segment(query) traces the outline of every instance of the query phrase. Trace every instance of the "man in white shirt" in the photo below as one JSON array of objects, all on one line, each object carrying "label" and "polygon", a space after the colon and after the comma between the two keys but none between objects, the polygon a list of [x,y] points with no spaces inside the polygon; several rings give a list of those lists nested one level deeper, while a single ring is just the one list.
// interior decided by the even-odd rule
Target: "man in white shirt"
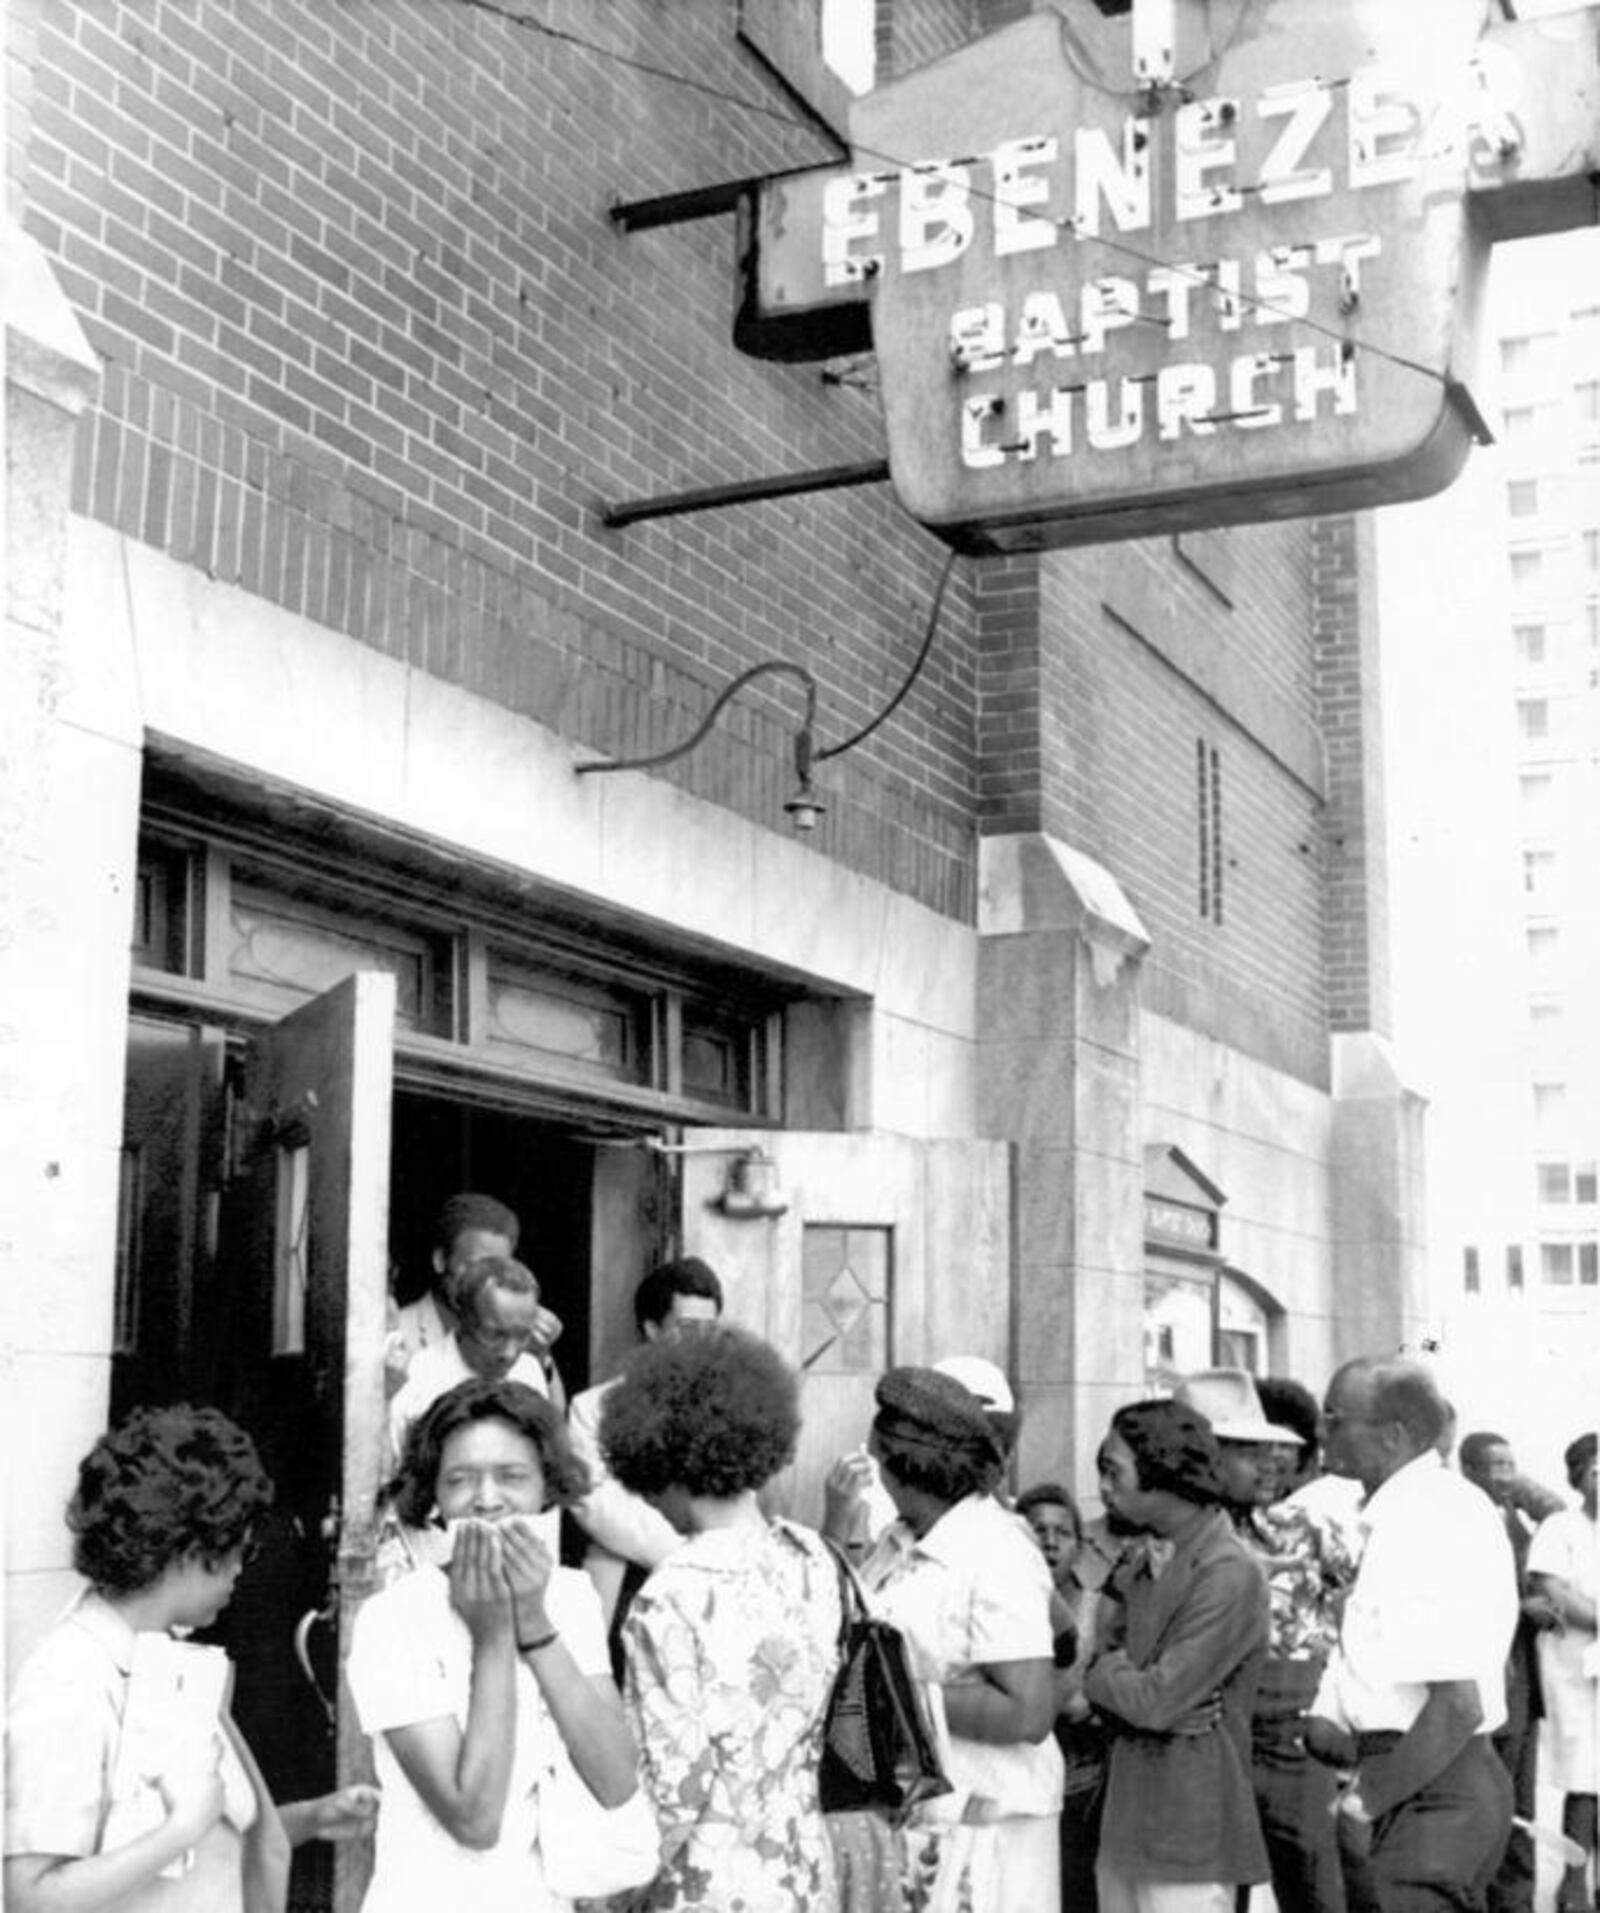
[{"label": "man in white shirt", "polygon": [[[617,1631],[632,1595],[651,1571],[681,1544],[682,1537],[653,1506],[622,1487],[611,1475],[600,1448],[599,1425],[603,1400],[616,1378],[576,1394],[569,1408],[569,1438],[574,1454],[584,1463],[595,1486],[571,1511],[589,1538],[583,1565],[595,1582],[617,1659]],[[645,1276],[634,1293],[634,1312],[641,1340],[647,1342],[697,1331],[721,1319],[723,1290],[716,1273],[700,1258],[687,1257],[660,1265]]]},{"label": "man in white shirt", "polygon": [[1335,1373],[1325,1400],[1328,1469],[1362,1482],[1367,1540],[1334,1651],[1311,1709],[1305,1745],[1320,1760],[1355,1773],[1342,1807],[1371,1825],[1371,1877],[1382,1913],[1423,1913],[1423,1909],[1480,1909],[1505,1847],[1512,1814],[1511,1784],[1490,1740],[1505,1718],[1504,1665],[1518,1612],[1514,1564],[1504,1529],[1486,1497],[1446,1467],[1437,1448],[1444,1406],[1428,1370],[1402,1359],[1360,1358]]}]

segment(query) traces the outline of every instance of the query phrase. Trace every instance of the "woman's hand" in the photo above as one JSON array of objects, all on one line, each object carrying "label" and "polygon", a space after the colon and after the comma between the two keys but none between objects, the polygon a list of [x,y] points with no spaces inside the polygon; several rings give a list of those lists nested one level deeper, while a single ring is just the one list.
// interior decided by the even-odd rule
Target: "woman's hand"
[{"label": "woman's hand", "polygon": [[500,1537],[493,1524],[470,1519],[456,1526],[449,1570],[450,1603],[463,1619],[476,1647],[512,1636],[514,1625],[511,1585],[504,1566]]},{"label": "woman's hand", "polygon": [[292,1843],[297,1845],[308,1838],[342,1843],[364,1837],[373,1831],[380,1806],[380,1793],[378,1787],[364,1783],[352,1783],[332,1792],[282,1806],[279,1810]]},{"label": "woman's hand", "polygon": [[502,1561],[511,1592],[515,1636],[519,1642],[538,1639],[552,1632],[545,1601],[554,1564],[549,1553],[530,1522],[525,1517],[510,1517],[499,1524]]},{"label": "woman's hand", "polygon": [[166,1809],[168,1830],[188,1849],[198,1845],[223,1812],[224,1800],[222,1781],[216,1766],[206,1769],[192,1768],[175,1775],[163,1774],[153,1777]]}]

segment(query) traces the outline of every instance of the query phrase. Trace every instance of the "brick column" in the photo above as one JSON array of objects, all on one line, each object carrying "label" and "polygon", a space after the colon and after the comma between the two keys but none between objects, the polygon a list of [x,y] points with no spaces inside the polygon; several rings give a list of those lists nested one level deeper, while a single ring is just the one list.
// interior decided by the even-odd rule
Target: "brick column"
[{"label": "brick column", "polygon": [[[1333,1348],[1339,1359],[1415,1340],[1426,1319],[1423,1100],[1402,1083],[1392,1055],[1384,789],[1379,678],[1375,529],[1370,514],[1316,519],[1312,524],[1317,690],[1327,778],[1324,947],[1333,1101],[1331,1209],[1336,1307]],[[1343,1322],[1361,1322],[1365,1348],[1340,1335]]]}]

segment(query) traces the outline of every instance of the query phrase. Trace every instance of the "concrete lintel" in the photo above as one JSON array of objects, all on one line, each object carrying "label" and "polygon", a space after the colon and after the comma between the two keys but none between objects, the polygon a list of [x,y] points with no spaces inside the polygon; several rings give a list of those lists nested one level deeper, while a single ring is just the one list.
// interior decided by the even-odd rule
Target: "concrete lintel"
[{"label": "concrete lintel", "polygon": [[1073,930],[1081,936],[1090,948],[1097,982],[1105,986],[1127,958],[1141,958],[1150,946],[1150,936],[1114,874],[1092,858],[1044,832],[1023,832],[983,837],[979,847],[978,924],[980,936],[1006,936],[1053,930]]},{"label": "concrete lintel", "polygon": [[14,222],[7,220],[0,257],[0,298],[6,313],[6,381],[75,416],[98,391],[101,377],[100,361],[87,340],[75,312],[57,282],[48,259],[36,241]]}]

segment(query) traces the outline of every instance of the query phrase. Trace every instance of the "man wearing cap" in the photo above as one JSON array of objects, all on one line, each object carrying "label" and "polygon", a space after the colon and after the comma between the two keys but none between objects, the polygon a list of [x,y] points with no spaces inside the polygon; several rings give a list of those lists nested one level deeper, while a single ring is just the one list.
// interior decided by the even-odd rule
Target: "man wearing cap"
[{"label": "man wearing cap", "polygon": [[1250,1708],[1268,1633],[1268,1590],[1260,1567],[1238,1539],[1222,1507],[1218,1444],[1206,1418],[1180,1401],[1139,1402],[1117,1410],[1097,1458],[1102,1499],[1112,1523],[1147,1540],[1129,1549],[1113,1576],[1099,1614],[1114,1617],[1085,1673],[1084,1695],[1112,1729],[1096,1876],[1101,1913],[1232,1913],[1236,1888],[1267,1879],[1268,1869],[1250,1778]]},{"label": "man wearing cap", "polygon": [[1382,1913],[1423,1913],[1423,1909],[1481,1909],[1510,1831],[1513,1789],[1490,1741],[1505,1719],[1503,1670],[1518,1611],[1511,1545],[1488,1497],[1445,1466],[1437,1446],[1444,1413],[1429,1371],[1403,1359],[1366,1357],[1337,1370],[1325,1399],[1328,1467],[1362,1482],[1367,1540],[1339,1636],[1312,1707],[1305,1743],[1314,1757],[1355,1774],[1341,1808],[1371,1826],[1370,1873]]},{"label": "man wearing cap", "polygon": [[1251,1713],[1251,1774],[1278,1905],[1302,1913],[1344,1913],[1346,1898],[1334,1816],[1337,1786],[1332,1770],[1310,1759],[1304,1745],[1305,1719],[1336,1637],[1344,1596],[1354,1578],[1355,1562],[1336,1525],[1318,1522],[1304,1509],[1275,1502],[1279,1448],[1300,1441],[1296,1429],[1267,1420],[1252,1377],[1243,1369],[1212,1369],[1183,1379],[1174,1395],[1208,1417],[1217,1438],[1226,1503],[1237,1534],[1261,1565],[1267,1581],[1271,1611],[1269,1641]]},{"label": "man wearing cap", "polygon": [[[915,1904],[969,1905],[974,1913],[1059,1913],[1058,1820],[1062,1797],[1062,1756],[1051,1731],[1055,1712],[1049,1570],[1025,1523],[993,1497],[1004,1463],[1004,1436],[995,1426],[996,1413],[953,1376],[935,1369],[898,1366],[877,1383],[870,1445],[898,1516],[860,1570],[877,1611],[903,1631],[946,1733],[941,1750],[952,1792],[923,1804],[895,1835],[892,1864]],[[841,1847],[834,1829],[844,1905],[888,1905],[860,1856]]]}]

